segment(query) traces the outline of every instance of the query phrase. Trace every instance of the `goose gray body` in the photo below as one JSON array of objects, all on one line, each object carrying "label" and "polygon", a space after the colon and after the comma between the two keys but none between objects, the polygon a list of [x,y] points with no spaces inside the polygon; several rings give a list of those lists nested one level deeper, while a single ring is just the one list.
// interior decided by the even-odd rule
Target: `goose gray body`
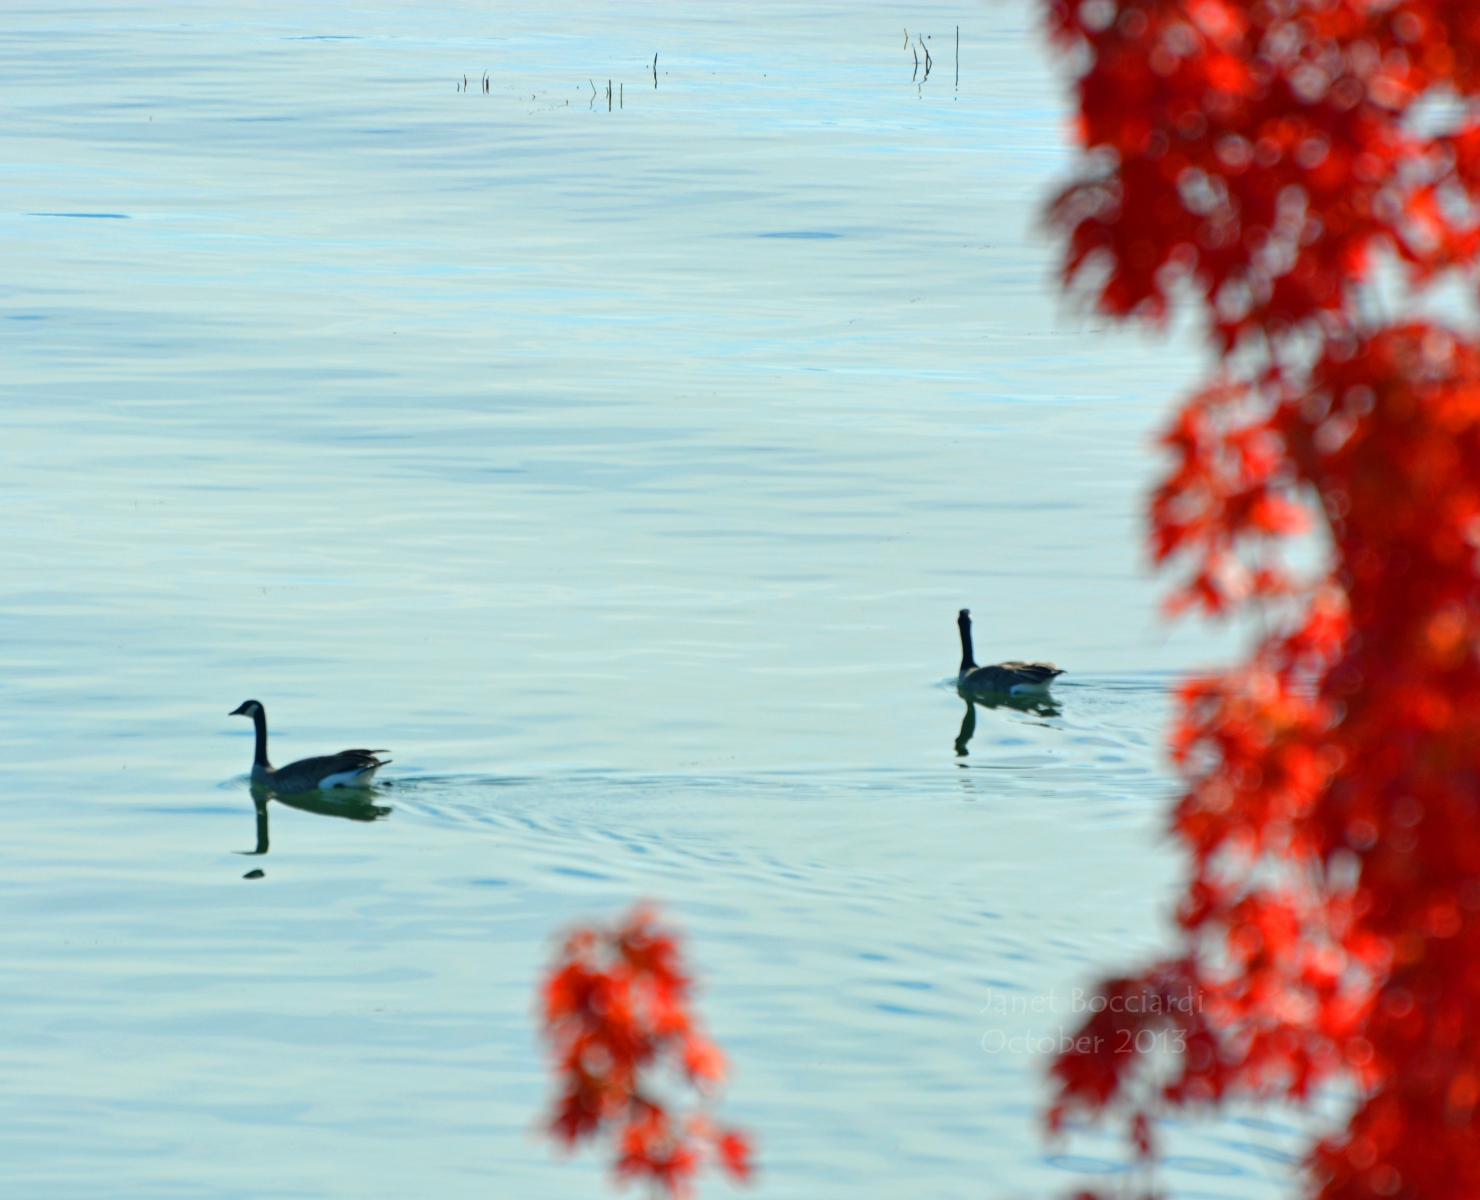
[{"label": "goose gray body", "polygon": [[267,730],[265,710],[259,701],[248,700],[230,714],[249,717],[254,722],[256,737],[254,761],[251,774],[252,781],[287,795],[334,788],[367,786],[379,769],[391,762],[376,757],[385,750],[349,749],[330,755],[305,758],[276,769],[271,765],[267,753]]},{"label": "goose gray body", "polygon": [[962,659],[958,677],[958,689],[975,694],[1016,696],[1046,694],[1053,680],[1064,672],[1050,663],[1011,661],[993,665],[979,666],[974,662],[969,610],[961,609],[957,617],[962,649]]}]

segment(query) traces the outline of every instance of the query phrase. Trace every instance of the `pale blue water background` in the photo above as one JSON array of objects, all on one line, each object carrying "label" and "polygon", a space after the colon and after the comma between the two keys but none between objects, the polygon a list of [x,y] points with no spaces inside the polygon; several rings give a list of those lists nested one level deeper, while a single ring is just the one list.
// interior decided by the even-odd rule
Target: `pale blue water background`
[{"label": "pale blue water background", "polygon": [[[1200,365],[1194,345],[1112,335],[1059,296],[1037,212],[1067,168],[1061,95],[1025,6],[826,4],[479,6],[9,4],[0,23],[0,465],[0,780],[0,1187],[21,1197],[566,1197],[607,1193],[599,1157],[560,1162],[533,1131],[548,1088],[530,1017],[535,979],[563,925],[652,895],[687,932],[706,1022],[735,1065],[724,1113],[758,1138],[762,1196],[986,1197],[1055,1195],[1124,1161],[1116,1138],[1041,1141],[1042,1056],[984,1050],[989,1034],[1051,1034],[1074,1015],[993,1018],[994,997],[1057,997],[1153,951],[1179,864],[1158,834],[1173,785],[1160,752],[1169,680],[1232,644],[1159,622],[1139,524],[1157,420]],[[393,748],[373,825],[271,806],[271,853],[255,859],[248,724],[225,714],[250,695],[267,704],[276,762],[359,744]],[[1163,1178],[1177,1197],[1281,1195],[1301,1131],[1284,1117],[1187,1128]],[[1057,718],[987,709],[959,759],[954,612],[975,611],[980,659],[1042,656],[1067,667]],[[932,77],[916,86],[904,28],[933,47]]]}]

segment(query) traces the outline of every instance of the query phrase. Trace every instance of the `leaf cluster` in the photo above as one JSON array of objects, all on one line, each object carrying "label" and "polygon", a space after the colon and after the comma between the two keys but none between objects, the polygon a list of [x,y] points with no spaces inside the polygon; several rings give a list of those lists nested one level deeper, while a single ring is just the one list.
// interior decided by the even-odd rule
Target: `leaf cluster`
[{"label": "leaf cluster", "polygon": [[542,986],[540,1019],[560,1090],[547,1123],[548,1132],[566,1148],[605,1136],[613,1143],[618,1180],[645,1182],[675,1198],[691,1194],[693,1181],[705,1161],[712,1158],[735,1179],[747,1180],[753,1172],[749,1138],[744,1132],[721,1126],[702,1108],[683,1116],[671,1112],[656,1088],[664,1072],[673,1074],[706,1098],[723,1084],[727,1066],[721,1050],[701,1032],[692,1011],[691,982],[684,968],[677,933],[661,924],[653,908],[640,904],[617,923],[579,926],[568,935]]},{"label": "leaf cluster", "polygon": [[[1310,1181],[1323,1200],[1378,1196],[1468,1197],[1480,1193],[1480,582],[1480,343],[1460,329],[1375,312],[1374,265],[1385,253],[1402,266],[1411,294],[1450,279],[1474,287],[1480,224],[1480,5],[1459,0],[1085,0],[1047,4],[1050,37],[1076,67],[1083,169],[1049,210],[1066,241],[1065,278],[1114,316],[1160,322],[1181,298],[1199,307],[1218,362],[1212,379],[1185,402],[1162,439],[1173,465],[1150,501],[1151,553],[1183,573],[1171,605],[1221,616],[1252,608],[1284,614],[1240,665],[1182,688],[1170,749],[1186,785],[1170,822],[1190,861],[1171,955],[1104,984],[1076,1049],[1055,1060],[1051,1129],[1078,1114],[1120,1113],[1139,1156],[1154,1159],[1158,1113],[1241,1097],[1307,1101],[1320,1086],[1346,1080],[1359,1097],[1347,1128],[1311,1149]],[[1280,545],[1314,523],[1330,540],[1329,570],[1300,580],[1281,564]],[[1175,1031],[1175,1055],[1120,1052],[1144,1030]]]}]

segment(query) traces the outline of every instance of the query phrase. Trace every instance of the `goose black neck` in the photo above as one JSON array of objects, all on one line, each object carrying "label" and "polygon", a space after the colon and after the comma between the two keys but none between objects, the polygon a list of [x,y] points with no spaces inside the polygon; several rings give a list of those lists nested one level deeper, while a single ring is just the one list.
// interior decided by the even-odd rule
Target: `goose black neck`
[{"label": "goose black neck", "polygon": [[252,714],[255,728],[255,751],[254,764],[259,766],[270,767],[267,751],[267,728],[264,708],[259,705]]},{"label": "goose black neck", "polygon": [[968,610],[964,609],[959,611],[958,624],[962,648],[962,660],[960,670],[964,672],[974,669],[976,665],[974,661],[970,619]]}]

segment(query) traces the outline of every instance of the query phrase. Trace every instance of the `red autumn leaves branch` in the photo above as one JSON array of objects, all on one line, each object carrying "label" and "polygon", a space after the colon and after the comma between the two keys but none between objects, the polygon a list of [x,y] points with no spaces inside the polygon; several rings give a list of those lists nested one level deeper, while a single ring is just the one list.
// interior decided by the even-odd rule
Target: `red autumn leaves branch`
[{"label": "red autumn leaves branch", "polygon": [[[1421,320],[1384,322],[1374,264],[1386,253],[1411,291],[1454,278],[1473,289],[1480,246],[1480,5],[1460,0],[1091,0],[1048,3],[1050,37],[1076,67],[1085,170],[1050,209],[1067,242],[1065,276],[1114,316],[1161,321],[1179,297],[1199,304],[1220,365],[1213,381],[1186,402],[1164,438],[1173,467],[1151,501],[1151,552],[1186,572],[1171,602],[1219,616],[1257,605],[1274,625],[1243,665],[1183,687],[1170,749],[1187,788],[1171,820],[1190,863],[1172,956],[1100,987],[1105,1004],[1054,1068],[1053,1129],[1074,1114],[1119,1113],[1139,1154],[1153,1154],[1157,1113],[1237,1097],[1300,1099],[1341,1078],[1357,1084],[1358,1102],[1347,1128],[1312,1149],[1310,1178],[1324,1200],[1377,1196],[1472,1197],[1480,1188],[1480,687],[1480,347],[1471,336]],[[1282,562],[1281,543],[1314,516],[1329,542],[1327,569],[1302,580]],[[1170,1059],[1117,1052],[1147,1028],[1166,1035],[1143,1044],[1178,1048]]]},{"label": "red autumn leaves branch", "polygon": [[690,981],[684,968],[676,933],[662,926],[652,908],[640,905],[616,924],[579,926],[567,938],[543,985],[540,1017],[560,1087],[548,1124],[548,1131],[567,1148],[606,1136],[614,1143],[616,1176],[622,1181],[647,1182],[677,1198],[691,1194],[693,1180],[706,1160],[712,1159],[734,1178],[746,1181],[752,1174],[749,1140],[743,1132],[719,1125],[701,1108],[684,1117],[671,1114],[658,1089],[665,1071],[676,1076],[706,1097],[724,1081],[726,1066],[721,1050],[700,1031],[691,1010]]},{"label": "red autumn leaves branch", "polygon": [[1107,273],[1098,287],[1106,311],[1162,317],[1180,280],[1204,299],[1225,349],[1244,333],[1281,334],[1315,318],[1343,322],[1350,303],[1349,284],[1366,274],[1375,245],[1389,246],[1422,274],[1472,258],[1478,231],[1463,200],[1480,176],[1480,132],[1472,118],[1441,134],[1422,138],[1406,119],[1417,100],[1442,85],[1468,93],[1476,86],[1474,7],[1461,1],[1383,5],[1352,0],[1246,3],[1089,0],[1076,4],[1054,0],[1048,5],[1050,38],[1064,51],[1093,57],[1093,64],[1078,80],[1081,137],[1091,168],[1054,203],[1052,219],[1069,233],[1068,278],[1095,264]]}]

